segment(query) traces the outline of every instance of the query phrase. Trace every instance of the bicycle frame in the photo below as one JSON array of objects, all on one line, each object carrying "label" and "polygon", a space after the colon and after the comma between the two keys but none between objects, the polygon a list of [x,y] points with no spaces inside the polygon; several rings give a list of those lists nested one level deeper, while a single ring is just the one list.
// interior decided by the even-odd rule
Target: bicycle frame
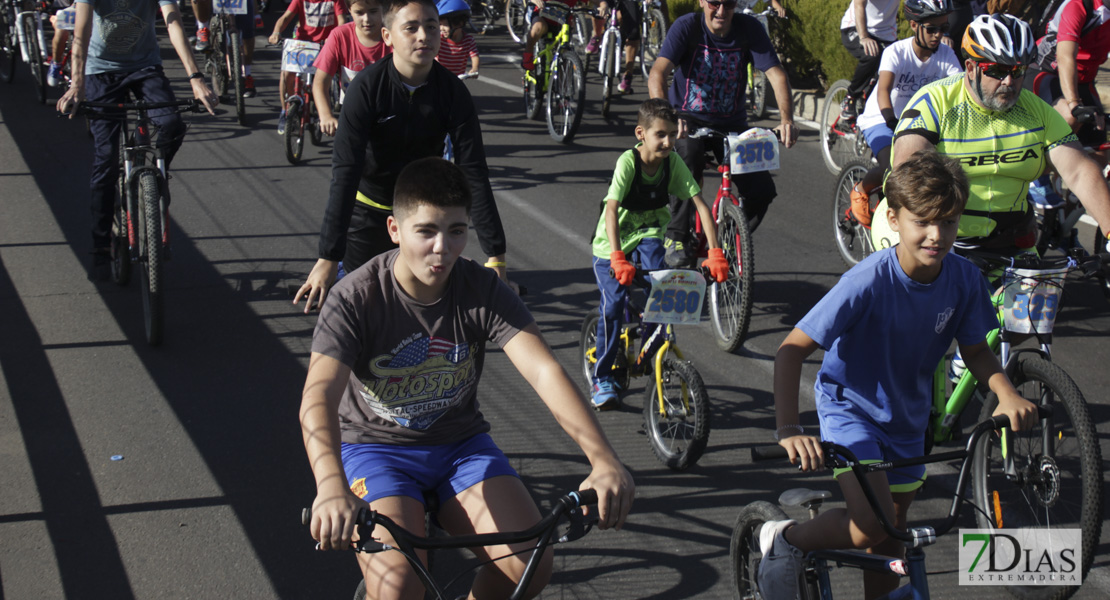
[{"label": "bicycle frame", "polygon": [[159,208],[162,236],[161,244],[165,245],[169,244],[168,211],[169,193],[166,176],[166,166],[163,149],[152,144],[150,133],[152,123],[145,110],[140,110],[135,129],[131,131],[127,119],[122,120],[122,137],[128,142],[122,150],[123,159],[122,172],[124,183],[125,197],[119,200],[123,202],[127,218],[127,229],[128,243],[132,262],[139,262],[147,259],[138,241],[138,233],[135,229],[133,215],[138,214],[138,196],[137,187],[140,175],[145,172],[156,171],[159,184],[161,202]]},{"label": "bicycle frame", "polygon": [[541,57],[547,66],[542,76],[542,82],[536,79],[531,71],[525,71],[524,76],[527,81],[539,86],[541,90],[545,90],[549,87],[552,75],[558,68],[558,58],[563,45],[570,42],[570,26],[569,22],[561,25],[560,30],[552,37],[550,30],[545,37],[548,41],[535,57],[537,64]]},{"label": "bicycle frame", "polygon": [[[606,21],[606,30],[602,36],[602,45],[599,50],[599,56],[602,58],[599,61],[599,74],[606,75],[606,58],[610,40],[609,31],[613,32],[615,35],[613,60],[618,62],[614,67],[614,72],[619,74],[620,70],[616,65],[624,65],[620,61],[624,46],[622,37],[620,31],[616,2],[614,1]],[[642,23],[640,28],[643,29]]]},{"label": "bicycle frame", "polygon": [[300,118],[302,127],[307,128],[309,121],[309,110],[313,103],[312,85],[313,73],[296,73],[294,79],[294,90],[286,99],[286,105],[296,103],[301,105]]}]

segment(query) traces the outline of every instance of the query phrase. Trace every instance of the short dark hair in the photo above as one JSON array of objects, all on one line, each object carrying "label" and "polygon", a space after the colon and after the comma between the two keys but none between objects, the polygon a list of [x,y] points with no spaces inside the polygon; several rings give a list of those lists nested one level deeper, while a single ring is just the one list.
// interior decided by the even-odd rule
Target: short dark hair
[{"label": "short dark hair", "polygon": [[659,119],[672,124],[677,124],[678,118],[677,113],[666,99],[655,98],[646,100],[642,103],[639,109],[637,125],[646,128],[650,126],[655,119]]},{"label": "short dark hair", "polygon": [[417,4],[432,9],[438,16],[438,12],[434,0],[383,0],[383,24],[387,29],[391,28],[392,22],[398,11],[411,4]]},{"label": "short dark hair", "polygon": [[380,0],[348,0],[347,5],[348,9],[352,8],[355,4],[363,4],[368,6],[372,4],[377,6],[382,7],[384,1]]},{"label": "short dark hair", "polygon": [[454,164],[439,157],[426,157],[414,161],[405,166],[399,174],[394,188],[393,209],[395,218],[402,219],[422,205],[427,205],[440,208],[463,207],[469,216],[472,202],[471,191],[466,177],[461,169]]},{"label": "short dark hair", "polygon": [[968,179],[959,162],[930,149],[917,152],[893,170],[886,180],[885,195],[889,207],[896,210],[903,209],[928,220],[961,215],[966,205],[969,194]]}]

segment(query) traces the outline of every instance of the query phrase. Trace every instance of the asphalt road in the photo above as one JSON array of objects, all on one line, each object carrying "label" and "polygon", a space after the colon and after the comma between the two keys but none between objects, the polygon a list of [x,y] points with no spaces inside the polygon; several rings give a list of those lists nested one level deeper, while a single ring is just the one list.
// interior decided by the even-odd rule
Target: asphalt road
[{"label": "asphalt road", "polygon": [[[0,96],[0,405],[0,598],[347,598],[359,578],[353,556],[315,552],[298,514],[314,497],[313,481],[303,453],[297,416],[314,319],[291,306],[288,287],[300,283],[312,264],[329,180],[330,148],[306,146],[304,164],[289,166],[277,135],[276,50],[262,48],[254,71],[261,96],[248,101],[248,126],[238,126],[231,115],[193,117],[188,138],[172,169],[174,259],[167,266],[166,342],[159,349],[145,346],[138,288],[87,282],[89,141],[79,123],[56,118],[52,109],[34,104],[26,70]],[[543,598],[729,598],[728,540],[738,508],[798,486],[833,489],[831,478],[749,461],[748,447],[769,442],[773,421],[771,383],[773,353],[783,337],[844,271],[831,239],[830,196],[834,181],[821,162],[813,131],[805,131],[798,147],[783,153],[776,201],[755,238],[755,307],[749,339],[735,356],[716,349],[707,322],[680,330],[681,343],[711,390],[713,429],[707,453],[690,472],[672,473],[654,459],[641,426],[643,381],[635,381],[621,409],[599,417],[639,487],[634,511],[623,532],[597,532],[559,551],[556,576]],[[616,100],[608,123],[597,113],[598,79],[591,75],[588,112],[573,146],[555,145],[543,124],[523,119],[519,69],[502,59],[515,51],[500,29],[482,40],[482,78],[467,83],[480,109],[494,188],[508,236],[511,276],[530,290],[525,299],[566,369],[580,381],[576,356],[581,319],[599,300],[590,272],[588,243],[615,158],[632,144],[636,105],[646,97],[646,85],[636,79],[634,95]],[[540,502],[576,487],[588,470],[584,459],[498,350],[490,353],[480,394],[495,437]],[[1104,455],[1110,457],[1108,306],[1094,284],[1069,285],[1054,350],[1090,401]],[[955,573],[955,535],[929,549],[930,583],[937,598],[969,591],[982,598],[1008,597],[1002,588],[958,588]],[[912,515],[922,521],[943,515],[955,471],[939,464]],[[1103,543],[1081,597],[1102,598],[1109,592],[1108,548]],[[803,375],[803,423],[816,424],[810,388],[820,356],[813,357]],[[179,91],[186,88],[184,75],[168,47],[163,57]],[[859,596],[857,573],[838,578],[845,598]]]}]

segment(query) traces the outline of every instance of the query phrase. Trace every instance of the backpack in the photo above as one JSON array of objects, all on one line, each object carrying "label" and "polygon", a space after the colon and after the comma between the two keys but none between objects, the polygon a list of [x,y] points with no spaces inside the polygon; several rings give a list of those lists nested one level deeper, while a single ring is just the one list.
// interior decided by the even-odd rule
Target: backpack
[{"label": "backpack", "polygon": [[1094,0],[1063,0],[1057,7],[1051,18],[1045,20],[1045,26],[1044,36],[1038,43],[1038,53],[1034,63],[1043,71],[1056,73],[1056,60],[1057,32],[1052,26],[1058,19],[1067,5],[1072,1],[1081,1],[1087,13],[1087,18],[1080,35],[1084,35],[1101,23],[1094,6]]}]

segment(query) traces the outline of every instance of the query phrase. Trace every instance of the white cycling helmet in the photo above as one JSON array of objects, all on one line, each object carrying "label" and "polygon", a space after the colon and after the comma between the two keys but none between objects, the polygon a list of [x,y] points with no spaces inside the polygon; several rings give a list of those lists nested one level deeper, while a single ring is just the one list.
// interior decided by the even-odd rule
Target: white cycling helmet
[{"label": "white cycling helmet", "polygon": [[977,16],[967,28],[963,38],[962,51],[967,58],[977,62],[990,62],[1007,65],[1028,65],[1035,59],[1037,50],[1030,26],[1023,21],[1009,14],[993,14]]},{"label": "white cycling helmet", "polygon": [[947,15],[953,11],[952,0],[906,0],[903,8],[905,17],[909,20],[921,22],[933,18]]}]

